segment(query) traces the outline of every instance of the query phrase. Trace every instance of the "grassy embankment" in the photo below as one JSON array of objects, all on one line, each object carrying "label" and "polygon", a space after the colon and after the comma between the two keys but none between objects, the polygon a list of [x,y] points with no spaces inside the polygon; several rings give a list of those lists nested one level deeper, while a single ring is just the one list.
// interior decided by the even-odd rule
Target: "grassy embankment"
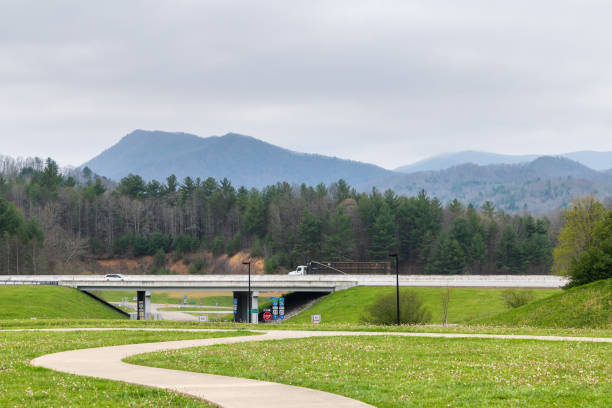
[{"label": "grassy embankment", "polygon": [[123,315],[75,289],[64,287],[48,286],[16,285],[14,286],[0,286],[0,319],[60,319],[65,318],[78,319],[82,318],[103,319],[126,319]]},{"label": "grassy embankment", "polygon": [[[305,312],[288,321],[294,323],[309,323],[311,314],[320,314],[324,323],[360,323],[362,318],[367,312],[367,308],[374,303],[377,298],[383,295],[396,292],[394,287],[357,287],[346,290],[336,292],[323,299]],[[448,323],[466,323],[473,319],[489,317],[503,312],[508,309],[501,297],[501,293],[506,289],[488,288],[451,288],[450,299],[448,307]],[[417,292],[432,315],[432,323],[441,323],[443,314],[442,295],[447,288],[415,287],[401,288],[399,290],[411,290]],[[541,299],[561,292],[561,289],[530,289],[536,299]]]},{"label": "grassy embankment", "polygon": [[318,389],[344,395],[381,407],[416,406],[430,407],[447,406],[522,406],[538,407],[561,406],[612,407],[612,380],[609,375],[611,370],[612,343],[551,342],[523,340],[408,338],[386,336],[374,337],[362,337],[304,339],[267,342],[263,348],[261,344],[251,343],[208,347],[139,355],[128,359],[131,363],[272,381]]},{"label": "grassy embankment", "polygon": [[75,349],[115,345],[231,336],[248,334],[244,332],[214,332],[210,333],[125,331],[110,331],[84,332],[0,332],[0,407],[90,407],[94,406],[115,407],[209,407],[206,403],[171,392],[106,380],[102,380],[61,373],[39,367],[33,367],[29,363],[33,358],[51,353]]},{"label": "grassy embankment", "polygon": [[576,287],[555,295],[532,302],[523,306],[489,318],[475,322],[487,325],[521,326],[569,328],[603,328],[612,329],[612,279],[607,279]]}]

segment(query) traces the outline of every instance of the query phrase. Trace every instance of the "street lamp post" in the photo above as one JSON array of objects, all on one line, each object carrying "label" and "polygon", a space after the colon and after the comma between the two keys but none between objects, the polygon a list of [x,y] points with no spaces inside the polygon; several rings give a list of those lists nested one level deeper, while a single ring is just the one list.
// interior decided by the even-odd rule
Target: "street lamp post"
[{"label": "street lamp post", "polygon": [[397,324],[399,327],[400,323],[400,313],[399,292],[399,273],[398,258],[398,254],[396,253],[392,253],[394,254],[389,254],[389,257],[391,257],[395,258],[396,280],[396,304]]},{"label": "street lamp post", "polygon": [[243,262],[244,265],[248,265],[248,323],[251,323],[251,267],[251,262],[249,261],[247,262]]}]

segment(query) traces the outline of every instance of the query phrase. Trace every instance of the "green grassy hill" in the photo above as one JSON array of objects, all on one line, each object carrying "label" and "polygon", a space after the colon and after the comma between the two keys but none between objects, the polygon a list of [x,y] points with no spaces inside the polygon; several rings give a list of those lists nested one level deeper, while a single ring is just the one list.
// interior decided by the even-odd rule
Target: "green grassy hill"
[{"label": "green grassy hill", "polygon": [[[323,323],[359,323],[365,314],[367,309],[379,296],[389,293],[395,293],[395,287],[355,287],[350,289],[336,292],[328,296],[303,313],[289,320],[288,322],[299,323],[309,323],[311,314],[321,314]],[[448,323],[464,323],[474,319],[491,317],[508,309],[500,295],[506,289],[488,288],[451,288],[451,292],[448,310]],[[400,288],[400,290],[412,290],[418,293],[432,314],[432,323],[441,323],[443,313],[442,294],[447,288],[420,287]],[[541,299],[560,292],[562,290],[540,289],[533,289],[534,299]]]},{"label": "green grassy hill", "polygon": [[487,319],[483,319],[478,323],[509,326],[555,327],[562,328],[582,328],[586,327],[597,328],[612,328],[612,279],[607,279],[576,287],[550,297],[536,301]]},{"label": "green grassy hill", "polygon": [[107,319],[121,319],[126,317],[75,289],[55,286],[15,285],[17,286],[0,286],[0,319],[23,319],[36,318],[40,319],[61,318],[70,318],[79,319],[84,318]]}]

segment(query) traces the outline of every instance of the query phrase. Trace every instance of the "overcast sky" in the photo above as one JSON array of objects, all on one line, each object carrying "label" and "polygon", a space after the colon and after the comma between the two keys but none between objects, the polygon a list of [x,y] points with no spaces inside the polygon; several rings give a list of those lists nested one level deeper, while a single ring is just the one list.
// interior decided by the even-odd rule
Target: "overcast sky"
[{"label": "overcast sky", "polygon": [[329,1],[81,1],[48,1],[0,0],[0,155],[54,157],[63,165],[78,165],[95,156],[135,128],[180,131],[206,136],[235,132],[250,135],[285,148],[365,161],[391,169],[437,153],[464,150],[481,150],[502,153],[559,153],[577,150],[612,150],[612,3],[608,1],[490,1]]}]

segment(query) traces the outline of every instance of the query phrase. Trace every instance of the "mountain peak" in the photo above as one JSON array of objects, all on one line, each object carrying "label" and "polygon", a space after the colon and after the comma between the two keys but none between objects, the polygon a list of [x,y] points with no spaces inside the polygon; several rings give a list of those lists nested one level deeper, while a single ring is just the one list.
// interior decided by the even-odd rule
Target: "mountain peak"
[{"label": "mountain peak", "polygon": [[217,179],[228,178],[235,185],[243,185],[249,187],[261,187],[279,182],[300,183],[315,185],[322,182],[328,184],[342,178],[352,185],[358,185],[365,182],[386,177],[394,173],[374,165],[317,155],[299,154],[246,135],[231,132],[224,135],[204,138],[195,135],[179,132],[150,131],[137,129],[124,137],[116,144],[85,164],[97,173],[117,181],[131,173],[140,175],[147,180],[165,180],[171,173],[181,179],[187,176],[204,178],[213,177]]},{"label": "mountain peak", "polygon": [[525,155],[509,155],[470,150],[451,153],[445,153],[427,158],[406,166],[398,167],[395,171],[407,174],[422,171],[434,171],[447,169],[461,164],[470,163],[479,165],[502,164],[514,164],[531,162],[539,157],[566,158],[577,162],[591,169],[602,171],[608,169],[612,166],[612,152],[583,151],[573,152],[557,155],[537,155],[533,154]]}]

